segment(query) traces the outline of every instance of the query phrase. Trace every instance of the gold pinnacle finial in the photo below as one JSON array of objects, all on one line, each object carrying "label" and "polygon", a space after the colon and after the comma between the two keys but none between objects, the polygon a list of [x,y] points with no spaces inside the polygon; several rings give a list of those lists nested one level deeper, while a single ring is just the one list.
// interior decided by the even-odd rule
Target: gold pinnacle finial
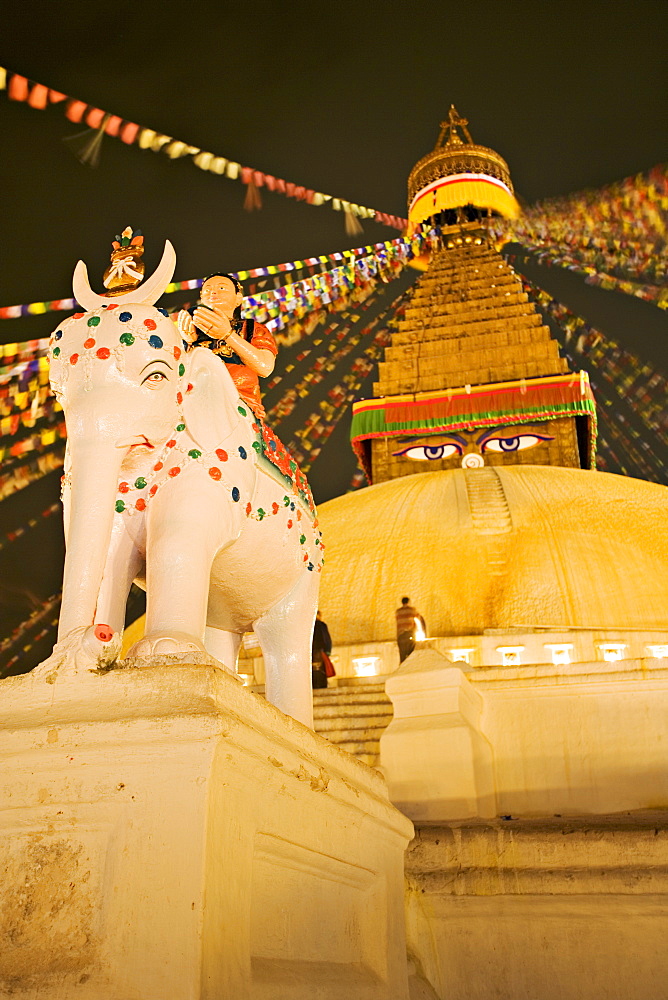
[{"label": "gold pinnacle finial", "polygon": [[440,123],[441,130],[436,148],[446,145],[451,146],[463,145],[464,142],[456,129],[461,129],[466,143],[473,144],[470,133],[466,126],[468,125],[468,120],[458,114],[458,113],[453,103],[449,110],[448,119]]}]

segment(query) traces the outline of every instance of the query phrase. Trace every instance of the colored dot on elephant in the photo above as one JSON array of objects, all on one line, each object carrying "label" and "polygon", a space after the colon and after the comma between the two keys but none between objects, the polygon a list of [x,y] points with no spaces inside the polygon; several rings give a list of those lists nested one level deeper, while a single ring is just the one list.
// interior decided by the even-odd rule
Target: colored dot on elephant
[{"label": "colored dot on elephant", "polygon": [[109,304],[104,307],[109,311],[111,311],[119,308],[118,304]]},{"label": "colored dot on elephant", "polygon": [[209,476],[216,481],[220,480],[222,475],[221,470],[216,467],[211,467],[208,471]]},{"label": "colored dot on elephant", "polygon": [[173,350],[174,357],[177,361],[180,357],[182,352],[180,348],[178,347],[174,347]]},{"label": "colored dot on elephant", "polygon": [[121,482],[118,488],[120,493],[127,493],[129,490],[129,484],[126,482]]},{"label": "colored dot on elephant", "polygon": [[288,529],[290,529],[291,528],[293,524],[292,520],[288,520],[287,525]]},{"label": "colored dot on elephant", "polygon": [[154,485],[150,488],[149,492],[149,496],[154,496],[158,489],[158,485]]},{"label": "colored dot on elephant", "polygon": [[185,423],[179,423],[176,428],[176,432],[181,432],[186,429],[185,428]]},{"label": "colored dot on elephant", "polygon": [[180,474],[181,469],[177,465],[177,467],[170,468],[168,472],[169,476],[174,477]]},{"label": "colored dot on elephant", "polygon": [[272,502],[272,511],[274,515],[278,513],[279,507],[278,503],[274,502],[273,504]]},{"label": "colored dot on elephant", "polygon": [[161,349],[163,346],[163,340],[157,335],[151,335],[148,340],[149,346],[155,349]]},{"label": "colored dot on elephant", "polygon": [[159,461],[154,465],[153,470],[156,471],[160,471],[163,467],[163,463]]},{"label": "colored dot on elephant", "polygon": [[61,349],[59,346],[55,347],[53,351],[53,355],[54,357],[58,357],[60,355]]},{"label": "colored dot on elephant", "polygon": [[242,416],[246,416],[248,414],[247,413],[246,409],[242,406],[238,406],[238,411]]},{"label": "colored dot on elephant", "polygon": [[146,479],[144,477],[140,477],[135,480],[134,486],[138,489],[142,489],[146,487],[147,483]]},{"label": "colored dot on elephant", "polygon": [[[157,325],[155,321],[149,318],[144,320],[144,325],[147,329],[152,331],[155,330]],[[148,342],[151,343],[151,340]]]},{"label": "colored dot on elephant", "polygon": [[135,338],[132,334],[128,332],[124,332],[119,338],[120,342],[130,347],[134,342]]},{"label": "colored dot on elephant", "polygon": [[244,447],[239,445],[238,452],[241,458],[245,460],[247,457],[247,453]]},{"label": "colored dot on elephant", "polygon": [[300,537],[300,544],[304,544],[306,540],[306,536],[302,534]]},{"label": "colored dot on elephant", "polygon": [[246,506],[245,511],[247,515],[250,515],[252,511],[252,507],[251,503],[248,503]]},{"label": "colored dot on elephant", "polygon": [[60,340],[61,339],[63,335],[63,331],[61,330],[57,330],[54,335],[54,336],[56,340]]},{"label": "colored dot on elephant", "polygon": [[123,500],[117,500],[115,504],[115,508],[116,512],[123,512],[125,509],[125,504]]},{"label": "colored dot on elephant", "polygon": [[240,492],[238,488],[237,487],[233,487],[231,493],[232,498],[234,502],[238,502],[240,498]]},{"label": "colored dot on elephant", "polygon": [[185,373],[185,366],[181,363],[178,370],[179,372],[179,376],[183,376]]},{"label": "colored dot on elephant", "polygon": [[92,338],[88,338],[84,343],[84,348],[89,349],[95,346],[96,341]]},{"label": "colored dot on elephant", "polygon": [[71,365],[76,365],[77,361],[78,361],[79,355],[75,353],[71,355],[69,360]]},{"label": "colored dot on elephant", "polygon": [[188,453],[189,457],[196,459],[200,457],[201,457],[202,452],[200,450],[196,449],[191,449]]},{"label": "colored dot on elephant", "polygon": [[98,349],[96,353],[96,357],[102,360],[107,360],[110,356],[110,350],[105,347]]},{"label": "colored dot on elephant", "polygon": [[96,327],[100,322],[100,316],[91,316],[87,321],[87,325],[90,327]]},{"label": "colored dot on elephant", "polygon": [[119,313],[119,321],[123,322],[127,322],[132,320],[132,313],[126,311]]},{"label": "colored dot on elephant", "polygon": [[183,396],[181,392],[178,392],[176,397],[177,405],[181,405],[183,401]]},{"label": "colored dot on elephant", "polygon": [[170,439],[166,444],[166,447],[171,449],[172,448],[176,446],[176,442],[174,439]]},{"label": "colored dot on elephant", "polygon": [[146,509],[146,502],[143,498],[139,498],[136,502],[135,507],[138,511],[142,511]]},{"label": "colored dot on elephant", "polygon": [[310,572],[311,571],[314,569],[314,566],[312,562],[309,562],[307,568]]},{"label": "colored dot on elephant", "polygon": [[78,313],[73,314],[73,319],[78,319],[83,318],[85,314],[81,312],[76,312]]},{"label": "colored dot on elephant", "polygon": [[223,449],[217,449],[216,454],[217,458],[222,462],[228,461],[228,456],[227,452]]}]

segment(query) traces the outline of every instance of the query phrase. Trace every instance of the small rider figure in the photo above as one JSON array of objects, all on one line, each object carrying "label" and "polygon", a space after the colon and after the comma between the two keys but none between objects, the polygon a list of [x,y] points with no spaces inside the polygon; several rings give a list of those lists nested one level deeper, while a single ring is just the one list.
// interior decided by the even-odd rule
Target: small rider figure
[{"label": "small rider figure", "polygon": [[265,415],[259,387],[259,376],[266,377],[272,373],[278,348],[272,334],[265,326],[250,319],[244,320],[241,315],[243,292],[241,284],[235,277],[225,273],[215,273],[205,278],[201,290],[200,303],[192,314],[182,309],[178,317],[178,328],[187,347],[204,346],[213,350],[227,366],[241,399],[250,407],[257,418],[264,419]]}]

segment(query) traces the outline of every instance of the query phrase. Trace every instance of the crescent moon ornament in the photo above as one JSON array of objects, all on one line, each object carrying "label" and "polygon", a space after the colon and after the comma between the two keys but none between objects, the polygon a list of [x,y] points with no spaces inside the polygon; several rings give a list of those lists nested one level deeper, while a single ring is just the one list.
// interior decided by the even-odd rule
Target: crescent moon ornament
[{"label": "crescent moon ornament", "polygon": [[77,302],[88,312],[113,302],[118,305],[133,304],[155,305],[172,279],[176,264],[176,254],[170,241],[166,240],[161,261],[152,275],[136,288],[119,296],[109,297],[97,294],[91,289],[86,265],[81,259],[75,267],[73,278],[73,295]]}]

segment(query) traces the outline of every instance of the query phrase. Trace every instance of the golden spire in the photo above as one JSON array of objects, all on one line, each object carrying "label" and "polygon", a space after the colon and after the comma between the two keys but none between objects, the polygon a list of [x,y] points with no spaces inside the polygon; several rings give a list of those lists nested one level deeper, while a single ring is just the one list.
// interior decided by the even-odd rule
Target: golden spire
[{"label": "golden spire", "polygon": [[469,121],[461,116],[460,117],[453,103],[451,104],[447,120],[441,122],[440,126],[441,130],[436,147],[463,145],[462,140],[457,131],[458,127],[463,132],[466,143],[474,144],[467,126]]},{"label": "golden spire", "polygon": [[469,205],[509,217],[518,216],[519,210],[514,194],[508,166],[500,155],[487,147],[474,143],[468,129],[468,120],[460,115],[452,104],[447,119],[441,123],[439,137],[435,148],[415,165],[408,179],[409,221],[418,224],[440,212]]}]

